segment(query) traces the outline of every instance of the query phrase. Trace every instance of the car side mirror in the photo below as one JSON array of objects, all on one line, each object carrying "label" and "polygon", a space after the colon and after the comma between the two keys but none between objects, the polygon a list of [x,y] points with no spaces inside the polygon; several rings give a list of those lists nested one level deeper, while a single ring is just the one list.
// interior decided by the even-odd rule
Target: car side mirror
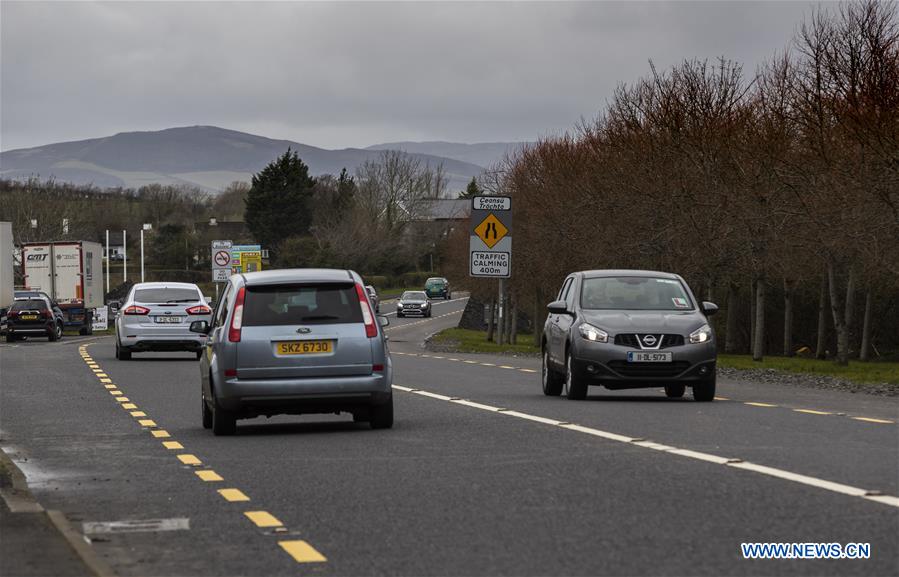
[{"label": "car side mirror", "polygon": [[390,324],[389,319],[388,317],[384,316],[378,316],[378,320],[379,324],[381,327],[385,327],[389,325]]},{"label": "car side mirror", "polygon": [[550,313],[557,314],[567,314],[569,313],[567,305],[567,302],[563,300],[558,300],[560,301],[555,301],[548,304],[547,307]]},{"label": "car side mirror", "polygon": [[208,334],[210,325],[207,321],[203,320],[197,320],[199,321],[194,321],[190,324],[189,331],[194,333],[203,334]]},{"label": "car side mirror", "polygon": [[702,309],[703,313],[707,316],[711,316],[715,314],[720,308],[714,303],[705,301],[702,304]]}]

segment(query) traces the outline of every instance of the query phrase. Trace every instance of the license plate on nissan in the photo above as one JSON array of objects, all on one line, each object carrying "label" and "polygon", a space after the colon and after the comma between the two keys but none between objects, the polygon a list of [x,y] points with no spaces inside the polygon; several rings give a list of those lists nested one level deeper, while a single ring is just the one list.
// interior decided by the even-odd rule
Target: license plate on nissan
[{"label": "license plate on nissan", "polygon": [[627,352],[627,361],[632,363],[647,362],[672,362],[672,352],[632,352]]}]

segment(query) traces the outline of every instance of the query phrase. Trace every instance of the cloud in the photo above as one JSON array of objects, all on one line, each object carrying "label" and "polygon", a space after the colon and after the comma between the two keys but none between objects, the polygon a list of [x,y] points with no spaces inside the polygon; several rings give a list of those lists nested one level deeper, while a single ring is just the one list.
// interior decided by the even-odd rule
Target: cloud
[{"label": "cloud", "polygon": [[328,147],[361,146],[391,140],[430,139],[465,141],[529,140],[568,129],[582,117],[594,117],[619,82],[631,82],[647,72],[649,58],[664,67],[686,58],[726,56],[743,62],[747,72],[787,44],[798,21],[811,9],[808,3],[757,2],[639,3],[442,3],[281,3],[223,2],[177,3],[3,2],[0,6],[0,146],[3,150],[133,130],[151,130],[180,125],[210,124]]}]

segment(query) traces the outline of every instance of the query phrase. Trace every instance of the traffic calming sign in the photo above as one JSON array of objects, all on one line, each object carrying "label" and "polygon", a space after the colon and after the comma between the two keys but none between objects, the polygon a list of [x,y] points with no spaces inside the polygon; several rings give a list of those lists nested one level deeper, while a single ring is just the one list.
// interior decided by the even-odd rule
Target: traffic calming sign
[{"label": "traffic calming sign", "polygon": [[472,198],[470,249],[470,276],[477,277],[509,278],[511,274],[512,218],[511,197],[499,196],[480,196]]}]

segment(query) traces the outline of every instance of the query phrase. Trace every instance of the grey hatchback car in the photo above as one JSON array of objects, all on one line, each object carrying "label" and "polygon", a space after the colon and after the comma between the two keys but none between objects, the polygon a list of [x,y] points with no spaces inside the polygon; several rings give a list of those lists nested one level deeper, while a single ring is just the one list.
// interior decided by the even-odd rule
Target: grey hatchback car
[{"label": "grey hatchback car", "polygon": [[368,421],[372,428],[391,428],[393,423],[392,365],[383,328],[389,320],[374,314],[371,302],[359,275],[352,271],[328,269],[284,269],[233,275],[226,286],[210,323],[194,322],[190,330],[208,336],[205,352],[200,361],[202,424],[218,435],[230,435],[236,433],[236,421],[264,415],[350,412],[356,421]]},{"label": "grey hatchback car", "polygon": [[542,339],[542,383],[544,395],[557,396],[564,392],[569,399],[585,399],[589,385],[601,385],[613,390],[663,386],[668,397],[682,397],[687,386],[691,386],[695,401],[713,401],[716,387],[716,339],[707,318],[719,309],[713,302],[698,303],[684,279],[675,274],[635,270],[596,270],[572,273],[565,280],[556,300],[548,305],[549,312]]}]

